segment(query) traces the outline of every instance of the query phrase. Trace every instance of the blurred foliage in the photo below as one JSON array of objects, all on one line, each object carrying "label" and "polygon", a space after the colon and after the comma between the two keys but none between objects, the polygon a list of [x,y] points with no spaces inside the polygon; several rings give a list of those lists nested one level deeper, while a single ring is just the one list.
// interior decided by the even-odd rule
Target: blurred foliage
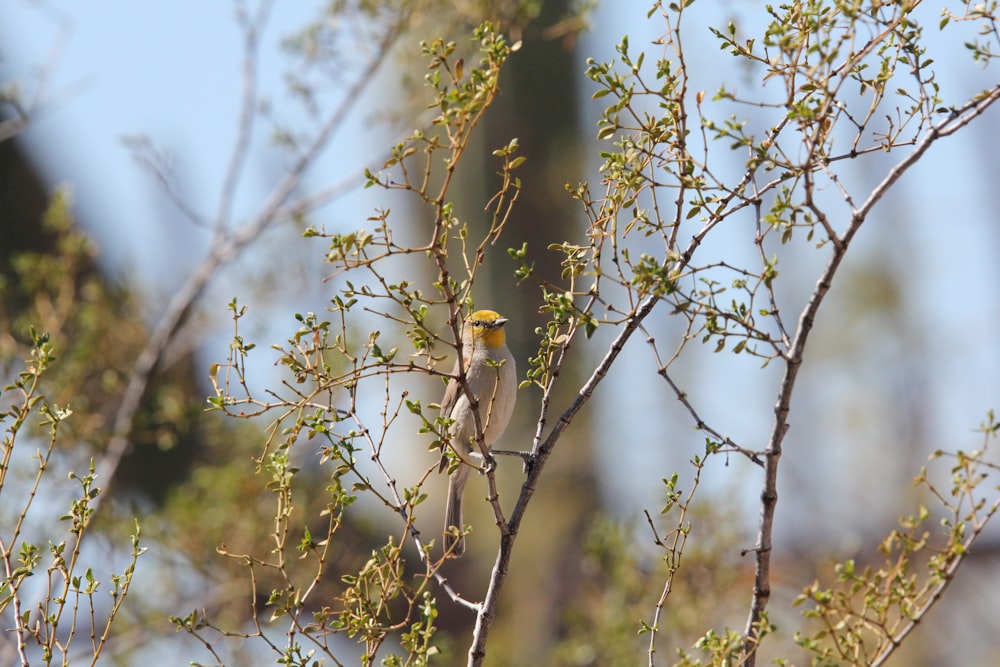
[{"label": "blurred foliage", "polygon": [[[657,554],[643,546],[651,541],[646,526],[623,525],[600,516],[595,516],[583,543],[581,575],[576,595],[566,602],[563,612],[564,637],[554,651],[550,664],[571,667],[589,665],[630,666],[648,649],[649,635],[641,631],[662,591],[654,582],[662,581],[669,556],[656,558]],[[736,521],[737,512],[721,503],[705,500],[691,508],[690,521],[693,527],[690,541],[683,554],[684,561],[672,583],[671,601],[667,604],[660,622],[663,634],[662,643],[667,646],[692,646],[708,627],[723,627],[734,624],[743,612],[745,575],[739,556],[740,548],[747,541]]]},{"label": "blurred foliage", "polygon": [[[46,378],[48,397],[56,403],[73,406],[74,418],[60,434],[59,447],[85,457],[99,454],[105,446],[118,402],[131,367],[148,334],[140,315],[141,305],[128,287],[109,281],[97,268],[98,246],[76,225],[70,188],[56,189],[39,225],[35,225],[29,251],[11,248],[0,276],[0,360],[7,365],[24,357],[31,342],[27,332],[33,327],[46,332],[55,348],[59,350],[59,363]],[[132,440],[142,455],[127,458],[119,481],[122,491],[151,499],[162,499],[170,485],[186,477],[200,438],[202,406],[188,351],[160,370],[143,400],[144,408],[133,425]]]},{"label": "blurred foliage", "polygon": [[[47,332],[54,346],[61,351],[57,376],[50,379],[55,393],[51,399],[66,404],[72,399],[78,417],[63,438],[82,438],[94,446],[106,436],[106,424],[113,405],[100,403],[122,390],[124,376],[132,360],[130,355],[145,335],[145,328],[125,315],[129,308],[127,291],[108,285],[97,272],[95,264],[96,246],[75,226],[70,191],[65,188],[56,191],[35,232],[36,240],[45,249],[11,253],[5,268],[0,303],[0,329],[6,333],[0,341],[0,360],[6,363],[23,358],[31,343],[28,333],[31,326]],[[105,363],[95,364],[95,359],[100,359]]]},{"label": "blurred foliage", "polygon": [[[900,527],[887,535],[877,549],[884,561],[876,565],[862,566],[851,559],[837,565],[835,583],[828,588],[814,582],[796,599],[796,605],[806,605],[804,615],[818,631],[796,633],[796,641],[813,654],[812,665],[883,665],[946,591],[974,543],[1000,508],[999,485],[985,483],[1000,470],[1000,466],[990,461],[988,451],[1000,430],[1000,425],[991,411],[980,428],[983,438],[981,447],[972,451],[936,452],[932,458],[952,462],[950,488],[939,488],[925,468],[914,480],[914,485],[923,487],[934,503],[930,508],[921,504],[915,514],[900,517]],[[935,530],[931,526],[935,517],[938,525]]]}]

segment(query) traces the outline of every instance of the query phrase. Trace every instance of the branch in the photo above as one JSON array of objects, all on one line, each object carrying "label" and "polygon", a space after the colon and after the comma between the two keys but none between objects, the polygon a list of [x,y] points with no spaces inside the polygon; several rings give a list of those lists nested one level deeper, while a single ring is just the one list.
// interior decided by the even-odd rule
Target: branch
[{"label": "branch", "polygon": [[491,574],[487,592],[477,615],[468,662],[469,667],[475,667],[485,664],[487,638],[496,616],[499,595],[507,577],[515,540],[529,502],[535,491],[543,467],[563,433],[583,406],[589,401],[595,389],[605,377],[625,345],[659,301],[658,297],[652,295],[645,298],[627,321],[602,360],[578,392],[576,397],[562,414],[547,437],[534,451],[534,456],[527,466],[527,473],[508,523],[508,531],[502,532],[497,557]]},{"label": "branch", "polygon": [[[919,142],[913,152],[889,171],[883,181],[876,186],[867,199],[854,213],[855,217],[866,216],[893,184],[939,139],[950,135],[969,124],[972,120],[981,115],[991,106],[1000,99],[1000,83],[993,87],[985,90],[959,107],[953,108],[947,118],[932,126],[925,137]],[[856,230],[853,225],[844,236],[845,242]]]},{"label": "branch", "polygon": [[219,236],[224,235],[230,219],[233,199],[244,167],[246,163],[256,117],[257,92],[257,49],[260,33],[268,20],[273,0],[265,0],[259,5],[256,16],[251,20],[246,15],[246,9],[241,2],[238,6],[238,16],[244,27],[243,87],[236,141],[231,153],[220,196],[219,209],[215,222],[215,233]]},{"label": "branch", "polygon": [[64,59],[70,37],[75,27],[72,17],[56,7],[46,4],[39,3],[35,9],[56,27],[58,33],[52,40],[45,63],[38,69],[33,93],[27,103],[22,103],[16,91],[16,84],[11,84],[10,92],[0,90],[0,104],[8,104],[15,112],[14,117],[0,121],[0,143],[13,137],[29,127],[34,119],[38,118],[40,114],[57,105],[57,97],[65,97],[75,94],[81,83],[76,82],[56,96],[48,92],[50,80]]},{"label": "branch", "polygon": [[[401,24],[397,24],[387,31],[368,64],[345,94],[341,102],[331,113],[317,135],[265,201],[259,214],[243,227],[230,232],[218,229],[208,254],[171,299],[131,371],[127,385],[115,417],[111,439],[97,469],[99,477],[106,487],[110,485],[118,468],[130,445],[129,436],[143,396],[148,388],[151,376],[160,363],[167,348],[212,278],[274,223],[283,220],[284,207],[301,181],[304,173],[328,144],[361,97],[361,92],[372,83],[376,73],[386,61],[388,53],[401,32]],[[245,135],[240,132],[233,150],[234,160],[241,155],[245,156]],[[232,184],[225,185],[223,201],[230,189],[235,187],[237,167],[231,166]],[[95,510],[106,494],[102,494],[95,500]],[[248,39],[247,47],[253,47],[254,41]],[[223,205],[219,212],[224,213],[229,209]],[[252,29],[259,31],[259,24]],[[251,80],[244,85],[253,85]]]},{"label": "branch", "polygon": [[[913,617],[908,619],[902,630],[890,637],[890,645],[883,651],[877,654],[869,664],[870,667],[880,667],[894,655],[896,650],[907,636],[912,632],[926,615],[941,599],[953,581],[960,566],[966,561],[969,551],[981,534],[986,525],[986,521],[974,526],[971,534],[963,543],[963,556],[955,558],[940,575],[940,581],[928,600]],[[987,520],[1000,510],[1000,497],[989,506],[987,513]]]},{"label": "branch", "polygon": [[778,395],[774,419],[765,452],[765,472],[764,487],[761,494],[759,526],[756,543],[752,550],[756,560],[753,596],[744,635],[744,664],[753,667],[755,663],[760,624],[770,595],[770,561],[774,514],[777,498],[777,475],[783,440],[789,428],[788,417],[793,391],[804,356],[806,344],[817,314],[853,238],[873,208],[908,169],[913,166],[938,139],[951,135],[982,114],[1000,98],[1000,84],[952,110],[947,118],[932,126],[910,154],[889,170],[886,176],[871,192],[863,204],[853,211],[850,225],[832,246],[832,253],[800,317],[788,356]]}]

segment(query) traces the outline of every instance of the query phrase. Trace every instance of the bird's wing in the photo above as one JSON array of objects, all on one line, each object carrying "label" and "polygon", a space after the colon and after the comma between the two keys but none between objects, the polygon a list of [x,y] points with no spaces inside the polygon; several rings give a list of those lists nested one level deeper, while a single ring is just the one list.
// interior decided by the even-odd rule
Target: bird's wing
[{"label": "bird's wing", "polygon": [[449,417],[461,393],[461,388],[457,378],[459,371],[457,361],[452,373],[452,377],[447,384],[445,392],[440,404],[442,416]]}]

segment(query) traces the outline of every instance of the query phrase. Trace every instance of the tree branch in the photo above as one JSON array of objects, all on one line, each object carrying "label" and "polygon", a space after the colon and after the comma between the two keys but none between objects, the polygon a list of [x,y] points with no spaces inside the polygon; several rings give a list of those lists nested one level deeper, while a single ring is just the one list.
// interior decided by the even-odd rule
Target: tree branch
[{"label": "tree branch", "polygon": [[789,428],[788,417],[793,391],[804,357],[806,345],[820,307],[831,287],[833,278],[840,266],[853,238],[865,221],[873,208],[908,169],[913,166],[936,141],[955,132],[983,113],[1000,98],[1000,84],[952,111],[947,118],[932,126],[911,153],[889,170],[886,176],[871,192],[863,204],[852,212],[852,221],[837,243],[833,243],[831,255],[800,317],[788,356],[778,395],[772,427],[764,453],[765,461],[765,477],[760,503],[760,515],[756,544],[752,550],[756,560],[752,600],[744,634],[744,665],[754,667],[760,635],[760,624],[770,596],[770,570],[774,513],[778,498],[777,487],[778,466],[782,451],[782,443]]},{"label": "tree branch", "polygon": [[625,345],[659,301],[658,297],[652,295],[645,298],[627,321],[592,374],[577,393],[576,397],[561,415],[545,440],[534,450],[535,454],[527,469],[527,474],[508,522],[508,530],[501,534],[497,556],[491,574],[487,592],[478,613],[468,656],[468,667],[478,667],[485,662],[487,637],[495,619],[500,592],[509,572],[510,561],[519,528],[529,502],[535,491],[543,468],[558,441],[575,416],[590,399],[595,389],[603,380]]},{"label": "tree branch", "polygon": [[[304,174],[330,142],[360,98],[361,92],[371,84],[401,32],[401,21],[387,30],[367,66],[358,76],[339,104],[331,113],[310,144],[267,198],[257,216],[244,226],[232,231],[218,230],[206,256],[171,299],[131,370],[126,388],[114,420],[111,438],[97,468],[98,476],[106,487],[110,486],[117,470],[131,443],[129,439],[134,420],[153,373],[171,342],[212,278],[273,224],[283,219],[284,206],[300,183]],[[241,155],[245,156],[245,135],[240,132],[233,150],[234,160]],[[238,168],[231,166],[232,183],[225,186],[227,191],[235,187]],[[104,497],[106,493],[95,499],[95,510]],[[220,212],[226,213],[228,207],[220,205]],[[247,47],[252,49],[254,41],[248,40]],[[245,63],[244,72],[253,70]],[[261,29],[259,22],[253,29]]]}]

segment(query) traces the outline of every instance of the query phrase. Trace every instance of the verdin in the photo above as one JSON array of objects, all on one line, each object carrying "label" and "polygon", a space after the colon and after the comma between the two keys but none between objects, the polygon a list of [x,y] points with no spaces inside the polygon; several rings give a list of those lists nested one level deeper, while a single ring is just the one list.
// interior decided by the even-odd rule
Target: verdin
[{"label": "verdin", "polygon": [[[464,324],[462,356],[467,384],[478,405],[479,422],[483,432],[483,441],[488,451],[508,425],[515,404],[517,385],[514,358],[506,346],[504,325],[509,321],[496,312],[489,310],[479,310],[470,315]],[[459,369],[457,361],[441,403],[441,415],[454,421],[449,428],[450,446],[461,460],[450,476],[446,508],[444,545],[446,552],[454,556],[461,556],[465,549],[464,539],[451,534],[453,530],[463,531],[462,500],[465,487],[473,468],[477,466],[468,455],[478,449],[476,442],[476,425],[469,401],[458,380]],[[441,470],[448,466],[447,458],[442,458]]]}]

